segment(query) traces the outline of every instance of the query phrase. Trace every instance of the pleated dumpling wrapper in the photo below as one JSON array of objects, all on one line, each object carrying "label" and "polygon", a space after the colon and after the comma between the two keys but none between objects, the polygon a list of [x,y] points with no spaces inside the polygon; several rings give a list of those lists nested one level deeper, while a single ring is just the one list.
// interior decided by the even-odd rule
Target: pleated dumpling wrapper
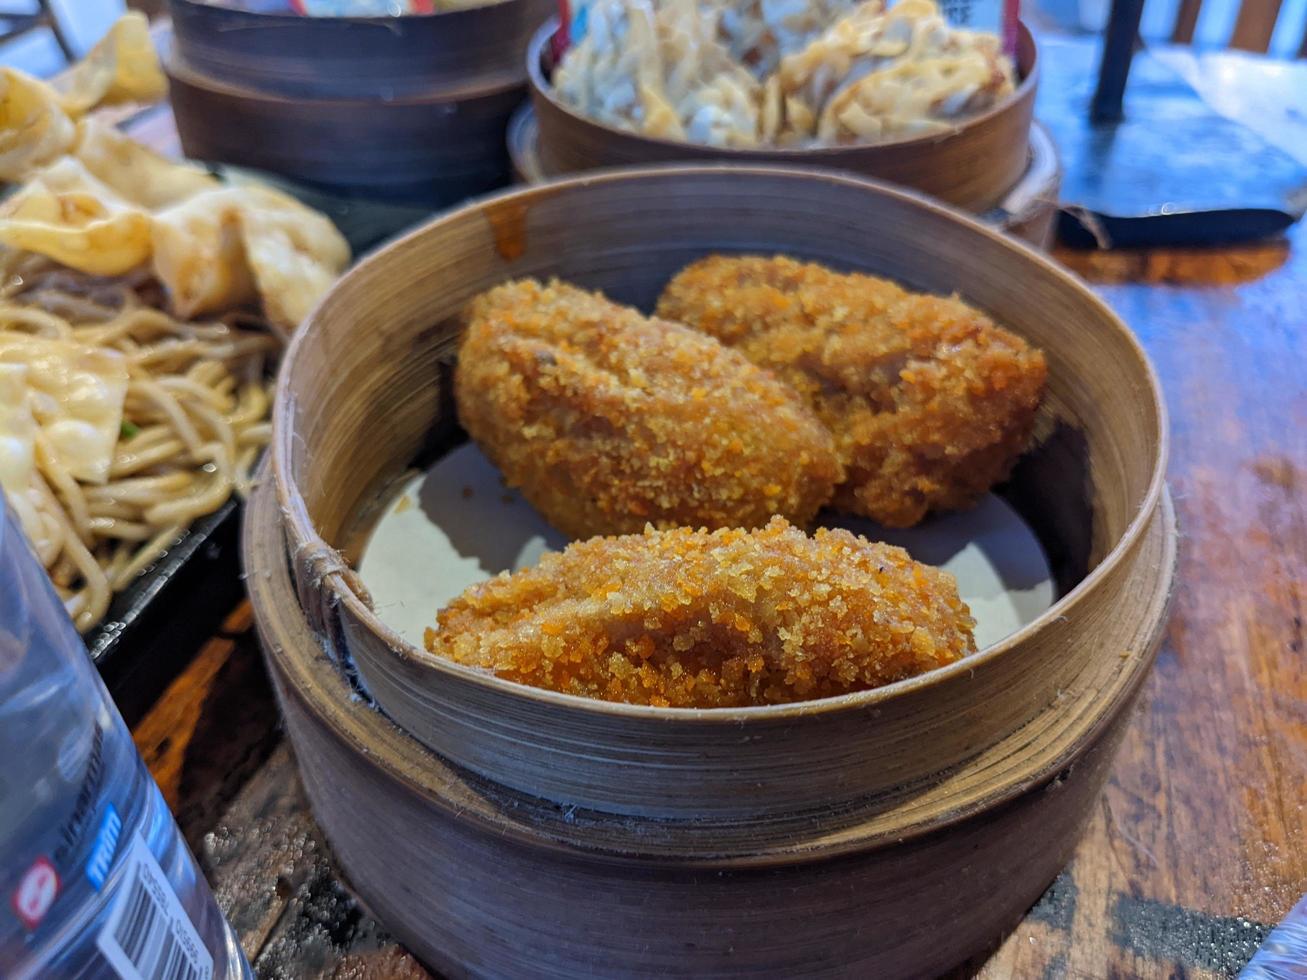
[{"label": "pleated dumpling wrapper", "polygon": [[287,195],[260,184],[228,186],[195,165],[166,159],[112,128],[88,119],[78,124],[78,140],[72,153],[37,171],[24,186],[0,204],[0,244],[45,255],[66,266],[95,275],[116,276],[147,266],[167,290],[174,313],[184,318],[231,309],[259,300],[270,323],[284,331],[293,330],[349,262],[349,246],[330,220]]},{"label": "pleated dumpling wrapper", "polygon": [[19,182],[36,170],[72,150],[76,140],[76,121],[96,106],[124,102],[153,102],[165,97],[168,87],[150,36],[148,21],[140,12],[130,12],[119,19],[101,41],[83,59],[50,84],[12,67],[0,68],[0,182]]}]

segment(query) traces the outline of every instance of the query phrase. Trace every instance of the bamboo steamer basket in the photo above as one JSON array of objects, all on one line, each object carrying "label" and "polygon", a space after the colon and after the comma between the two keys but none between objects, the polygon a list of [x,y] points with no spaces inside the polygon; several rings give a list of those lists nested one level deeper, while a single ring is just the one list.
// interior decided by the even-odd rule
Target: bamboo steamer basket
[{"label": "bamboo steamer basket", "polygon": [[553,68],[550,40],[557,28],[556,18],[541,27],[532,40],[526,56],[532,106],[539,126],[539,162],[548,175],[568,174],[592,169],[671,162],[731,162],[743,165],[778,164],[843,170],[913,188],[970,211],[983,212],[999,205],[1028,169],[1030,136],[1039,72],[1036,43],[1024,24],[1019,25],[1016,65],[1020,81],[1015,92],[1006,100],[942,133],[861,145],[766,149],[723,148],[639,135],[592,120],[555,98],[549,79]]},{"label": "bamboo steamer basket", "polygon": [[232,164],[272,173],[339,194],[428,205],[436,209],[506,184],[510,177],[510,166],[503,143],[508,121],[523,95],[520,85],[495,83],[486,87],[434,93],[384,101],[365,99],[303,99],[238,87],[197,74],[173,59],[166,63],[172,105],[183,150],[188,158]]},{"label": "bamboo steamer basket", "polygon": [[274,488],[265,480],[253,496],[244,531],[247,581],[260,635],[310,804],[351,884],[375,916],[423,961],[449,977],[701,976],[886,977],[934,975],[978,952],[1015,924],[1068,860],[1101,790],[1165,619],[1177,543],[1169,497],[1164,497],[1144,529],[1129,577],[1129,606],[1095,621],[1104,653],[1092,678],[1082,677],[1059,700],[1038,707],[1025,727],[956,768],[902,794],[801,814],[780,828],[746,820],[655,820],[605,815],[522,796],[447,763],[368,704],[339,667],[336,639],[315,633],[297,602]]},{"label": "bamboo steamer basket", "polygon": [[172,0],[176,31],[165,61],[171,103],[183,151],[193,159],[238,165],[283,176],[336,194],[440,208],[508,183],[511,168],[504,143],[508,120],[525,97],[526,83],[522,54],[528,34],[550,7],[550,0],[507,0],[469,9],[394,18],[316,18],[243,11],[184,0]]},{"label": "bamboo steamer basket", "polygon": [[522,85],[526,76],[521,59],[535,29],[554,9],[549,0],[506,0],[429,15],[370,17],[312,17],[216,4],[208,0],[169,0],[173,54],[194,72],[215,79],[239,80],[242,86],[267,93],[314,98],[401,98],[438,89],[456,89],[475,79],[485,83],[499,81]]},{"label": "bamboo steamer basket", "polygon": [[[1035,718],[1099,733],[1110,719],[1107,680],[1148,654],[1161,628],[1161,609],[1137,580],[1143,543],[1161,508],[1167,440],[1165,413],[1154,373],[1133,335],[1086,286],[1040,254],[950,209],[907,192],[846,175],[763,167],[679,166],[585,176],[502,194],[449,213],[364,260],[328,294],[292,342],[280,375],[270,458],[296,593],[309,625],[398,725],[441,757],[509,790],[567,806],[641,818],[707,821],[717,827],[747,826],[750,839],[782,839],[819,813],[834,842],[867,803],[885,814],[921,806],[928,789],[1014,737],[1023,742],[1042,737]],[[1043,542],[1063,596],[1045,615],[1005,640],[955,665],[880,689],[803,704],[706,711],[611,704],[523,687],[441,660],[407,644],[378,617],[340,550],[385,489],[411,465],[458,437],[449,396],[449,365],[459,337],[452,318],[472,295],[511,276],[557,275],[647,309],[667,279],[688,261],[710,251],[779,253],[880,273],[927,291],[959,293],[1045,350],[1051,375],[1041,418],[1042,445],[1019,466],[1005,492]],[[987,797],[984,779],[948,806],[953,817],[974,811]]]},{"label": "bamboo steamer basket", "polygon": [[[1031,127],[1028,165],[1021,177],[995,206],[977,215],[983,222],[1047,250],[1053,243],[1062,173],[1056,147],[1047,130],[1036,121]],[[534,109],[525,103],[515,113],[509,124],[507,142],[515,179],[525,183],[539,183],[565,175],[546,170],[540,151],[540,132]]]}]

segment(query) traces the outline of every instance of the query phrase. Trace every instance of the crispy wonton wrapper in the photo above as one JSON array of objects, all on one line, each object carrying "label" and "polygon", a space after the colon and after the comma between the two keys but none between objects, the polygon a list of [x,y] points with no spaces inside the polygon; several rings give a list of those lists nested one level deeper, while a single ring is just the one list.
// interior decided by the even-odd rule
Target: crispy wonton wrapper
[{"label": "crispy wonton wrapper", "polygon": [[70,341],[11,332],[0,336],[0,364],[19,364],[25,369],[30,395],[30,411],[43,435],[45,448],[72,477],[84,483],[101,484],[107,481],[120,433],[128,381],[127,361],[120,352]]},{"label": "crispy wonton wrapper", "polygon": [[0,72],[0,181],[15,182],[65,153],[74,143],[75,125],[60,107],[58,94],[48,85],[20,71],[4,67]]},{"label": "crispy wonton wrapper", "polygon": [[270,323],[291,330],[300,323],[348,264],[350,259],[350,247],[330,219],[284,194],[267,187],[247,186],[238,189],[249,197],[244,210],[245,249],[258,291],[263,300],[264,312]]},{"label": "crispy wonton wrapper", "polygon": [[122,196],[147,209],[154,210],[171,206],[202,192],[221,187],[222,183],[201,167],[161,156],[117,129],[88,118],[79,124],[75,154],[88,171]]},{"label": "crispy wonton wrapper", "polygon": [[168,292],[176,315],[184,318],[231,309],[261,298],[267,319],[281,330],[292,331],[351,258],[347,244],[330,220],[288,196],[261,185],[227,186],[195,165],[168,160],[113,129],[86,118],[78,126],[78,142],[73,152],[36,173],[25,186],[0,204],[0,245],[37,252],[80,271],[98,275],[121,275],[148,263]]},{"label": "crispy wonton wrapper", "polygon": [[246,256],[241,197],[230,188],[209,189],[155,215],[152,232],[153,266],[156,276],[167,288],[175,314],[183,318],[242,305],[256,298],[254,279]]},{"label": "crispy wonton wrapper", "polygon": [[350,248],[330,220],[283,193],[258,185],[224,186],[201,193],[155,215],[153,229],[154,274],[167,288],[177,315],[185,318],[227,309],[260,297],[267,320],[283,331],[294,330],[349,262]]},{"label": "crispy wonton wrapper", "polygon": [[0,204],[0,246],[42,254],[64,265],[94,275],[119,276],[149,264],[168,292],[175,313],[184,318],[236,308],[260,298],[269,322],[285,331],[293,329],[349,262],[348,244],[328,219],[290,197],[258,184],[229,187],[198,166],[164,158],[113,128],[89,118],[73,122],[95,106],[116,102],[156,100],[167,92],[145,17],[134,12],[121,18],[93,50],[53,86],[11,69],[0,69],[0,181],[28,181]]},{"label": "crispy wonton wrapper", "polygon": [[0,182],[18,182],[70,150],[76,140],[75,121],[97,105],[134,101],[151,102],[164,98],[168,87],[149,33],[148,20],[137,11],[124,15],[82,61],[74,65],[50,84],[13,68],[0,68]]},{"label": "crispy wonton wrapper", "polygon": [[151,218],[146,212],[92,175],[77,157],[63,157],[41,171],[0,205],[0,244],[45,255],[62,264],[93,275],[118,276],[134,270],[149,260],[151,253]]},{"label": "crispy wonton wrapper", "polygon": [[148,20],[142,13],[135,11],[123,14],[83,59],[61,75],[54,83],[64,110],[75,119],[96,106],[128,102],[153,102],[163,99],[167,92],[167,83],[160,66],[150,33]]}]

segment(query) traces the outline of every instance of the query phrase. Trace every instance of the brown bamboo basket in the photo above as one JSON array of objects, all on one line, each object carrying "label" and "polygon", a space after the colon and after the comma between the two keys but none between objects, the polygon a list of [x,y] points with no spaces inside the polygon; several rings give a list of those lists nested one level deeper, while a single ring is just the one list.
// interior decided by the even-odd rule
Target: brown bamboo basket
[{"label": "brown bamboo basket", "polygon": [[[1165,412],[1153,371],[1133,335],[1087,287],[1039,253],[948,208],[902,190],[848,176],[769,167],[679,166],[585,176],[505,193],[449,213],[364,260],[331,290],[292,342],[280,375],[270,457],[296,592],[311,629],[401,727],[444,758],[505,788],[562,805],[641,817],[747,822],[752,834],[783,834],[816,815],[841,814],[915,807],[940,780],[1013,737],[1040,740],[1042,724],[1093,728],[1104,723],[1104,683],[1148,652],[1160,628],[1160,609],[1145,604],[1137,578],[1142,544],[1161,507],[1167,440]],[[687,262],[710,251],[777,252],[886,275],[923,290],[959,293],[1045,350],[1050,368],[1049,392],[1040,420],[1042,443],[1018,468],[1004,492],[1041,538],[1064,595],[1050,611],[1021,631],[956,665],[880,689],[804,704],[707,711],[608,704],[515,685],[434,657],[405,643],[374,612],[341,551],[397,478],[459,435],[449,400],[449,365],[459,337],[452,318],[472,295],[508,277],[557,275],[647,309],[667,279]],[[986,787],[974,784],[975,795],[951,803],[955,816],[981,804]]]},{"label": "brown bamboo basket", "polygon": [[[898,795],[800,814],[780,825],[747,819],[655,820],[600,814],[520,795],[451,765],[363,701],[297,603],[274,487],[266,480],[252,498],[244,531],[247,581],[259,631],[310,804],[350,882],[376,917],[424,962],[449,977],[701,976],[898,977],[935,975],[983,949],[1016,924],[1069,858],[1102,788],[1165,619],[1177,541],[1169,499],[1164,496],[1142,532],[1121,607],[1085,622],[1103,655],[1056,700],[1032,708],[1026,725],[959,767]],[[810,746],[792,739],[795,761],[810,762]],[[887,749],[913,755],[913,742]]]},{"label": "brown bamboo basket", "polygon": [[1024,24],[1019,26],[1016,65],[1020,80],[1016,92],[1002,103],[961,122],[948,132],[872,144],[814,148],[732,149],[654,138],[622,130],[587,118],[554,97],[550,78],[553,70],[550,39],[558,27],[555,19],[539,28],[526,52],[531,101],[539,126],[539,161],[547,174],[569,174],[592,169],[671,162],[731,162],[743,165],[778,164],[843,170],[913,188],[970,211],[983,212],[998,205],[1028,169],[1031,126],[1039,73],[1036,43]]},{"label": "brown bamboo basket", "polygon": [[281,13],[201,0],[168,0],[173,55],[194,72],[215,79],[238,80],[242,86],[265,92],[313,98],[394,98],[466,86],[470,80],[524,84],[523,54],[538,24],[556,9],[550,0],[505,0],[428,15],[306,17],[290,11]]},{"label": "brown bamboo basket", "polygon": [[[1028,166],[1021,177],[995,206],[977,215],[983,222],[1022,239],[1042,249],[1050,248],[1054,240],[1062,173],[1056,147],[1051,136],[1043,126],[1036,122],[1031,125]],[[529,103],[518,108],[509,124],[507,142],[515,179],[525,183],[539,183],[565,175],[547,170],[540,153],[540,131],[534,110]]]},{"label": "brown bamboo basket", "polygon": [[551,7],[551,0],[504,0],[481,7],[429,15],[393,18],[315,18],[240,11],[187,0],[173,0],[181,19],[165,60],[171,103],[183,151],[193,159],[232,164],[276,174],[335,194],[441,208],[507,184],[512,174],[504,142],[508,121],[527,93],[522,51],[528,34]]}]

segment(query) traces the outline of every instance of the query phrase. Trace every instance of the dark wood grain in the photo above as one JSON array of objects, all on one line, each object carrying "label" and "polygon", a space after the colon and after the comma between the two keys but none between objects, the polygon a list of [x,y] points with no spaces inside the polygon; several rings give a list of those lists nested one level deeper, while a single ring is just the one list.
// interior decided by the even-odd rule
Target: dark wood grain
[{"label": "dark wood grain", "polygon": [[259,768],[280,740],[280,721],[253,632],[249,604],[243,601],[224,624],[222,633],[214,637],[133,729],[134,739],[192,847],[211,829],[222,808]]},{"label": "dark wood grain", "polygon": [[[1307,331],[1303,329],[1300,298],[1307,289],[1307,230],[1297,226],[1286,240],[1239,248],[1111,253],[1060,252],[1059,258],[1091,282],[1141,336],[1162,378],[1174,430],[1170,474],[1182,532],[1180,586],[1170,630],[1095,814],[1067,870],[1015,930],[958,976],[1203,978],[1232,975],[1307,886],[1307,673],[1302,668],[1307,591]],[[211,793],[186,829],[263,977],[426,977],[420,966],[392,944],[348,894],[309,817],[289,751],[278,746],[249,779],[224,781],[216,793],[185,777],[207,752],[192,734],[207,725],[218,731],[248,713],[275,739],[275,720],[252,694],[249,709],[206,695],[227,683],[229,662],[258,663],[246,638],[200,658],[164,697],[153,730],[137,730],[176,806],[195,794]]]},{"label": "dark wood grain", "polygon": [[1281,0],[1243,0],[1237,18],[1230,40],[1230,47],[1255,52],[1266,52],[1270,44],[1282,6]]},{"label": "dark wood grain", "polygon": [[[1241,0],[1229,43],[1230,47],[1260,53],[1268,50],[1282,6],[1282,0]],[[1180,0],[1171,37],[1172,42],[1187,44],[1193,42],[1203,0]],[[1297,56],[1302,57],[1307,50],[1307,36]]]},{"label": "dark wood grain", "polygon": [[1171,413],[1174,444],[1170,472],[1182,532],[1180,586],[1168,636],[1095,818],[1058,886],[1076,898],[1056,924],[1036,914],[1028,917],[981,970],[981,976],[1218,976],[1233,974],[1307,887],[1307,854],[1299,844],[1307,832],[1307,678],[1302,669],[1303,621],[1307,603],[1307,394],[1301,367],[1307,348],[1294,299],[1307,284],[1307,230],[1299,226],[1285,243],[1205,253],[1179,250],[1142,256],[1064,253],[1140,334],[1162,377]]},{"label": "dark wood grain", "polygon": [[1177,12],[1176,18],[1171,37],[1172,42],[1187,44],[1192,42],[1201,10],[1202,0],[1181,0]]}]

